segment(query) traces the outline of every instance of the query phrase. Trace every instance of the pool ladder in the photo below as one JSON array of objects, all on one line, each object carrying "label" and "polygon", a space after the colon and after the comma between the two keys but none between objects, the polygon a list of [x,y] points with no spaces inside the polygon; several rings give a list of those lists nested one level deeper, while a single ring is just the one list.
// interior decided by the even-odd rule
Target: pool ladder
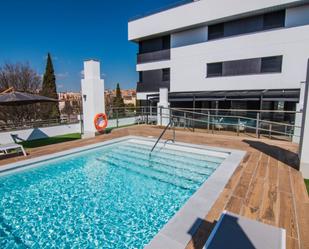
[{"label": "pool ladder", "polygon": [[151,154],[157,145],[160,140],[163,136],[169,127],[172,127],[173,129],[173,139],[170,139],[166,141],[166,142],[170,140],[174,143],[175,141],[175,128],[173,119],[170,119],[170,122],[168,123],[159,137],[156,141],[156,142],[152,148],[149,155],[151,155]]}]

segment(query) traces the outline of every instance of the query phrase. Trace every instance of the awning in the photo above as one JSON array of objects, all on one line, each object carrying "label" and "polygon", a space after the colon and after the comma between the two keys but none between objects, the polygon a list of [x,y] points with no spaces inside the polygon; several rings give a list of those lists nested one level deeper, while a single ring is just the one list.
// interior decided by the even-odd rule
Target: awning
[{"label": "awning", "polygon": [[[265,89],[261,90],[252,90],[230,91],[216,91],[194,92],[169,92],[169,100],[172,102],[189,101],[193,101],[195,98],[195,101],[262,101],[260,100],[267,101],[280,101],[299,102],[300,89],[288,89],[268,90]],[[157,101],[159,98],[159,94],[151,94],[146,96],[150,100]]]}]

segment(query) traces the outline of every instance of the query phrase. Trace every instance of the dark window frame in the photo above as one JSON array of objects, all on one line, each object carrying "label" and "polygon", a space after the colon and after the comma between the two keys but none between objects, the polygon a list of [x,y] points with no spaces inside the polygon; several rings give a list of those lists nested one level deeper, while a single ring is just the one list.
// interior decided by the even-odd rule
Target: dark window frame
[{"label": "dark window frame", "polygon": [[222,38],[230,37],[258,32],[265,31],[273,29],[285,27],[286,11],[284,8],[283,10],[275,11],[267,13],[260,15],[255,15],[230,21],[214,24],[208,26],[208,39],[209,41]]},{"label": "dark window frame", "polygon": [[208,63],[207,66],[207,76],[208,78],[213,77],[221,77],[223,72],[223,63],[221,62],[217,62],[213,63]]},{"label": "dark window frame", "polygon": [[162,81],[165,82],[170,81],[170,68],[166,68],[162,69]]},{"label": "dark window frame", "polygon": [[[273,73],[282,73],[282,68],[283,58],[282,54],[277,56],[272,56],[256,58],[245,59],[229,61],[225,61],[212,63],[207,63],[206,68],[206,78],[221,77],[241,76],[250,75],[255,75]],[[251,61],[251,66],[247,67],[248,72],[239,70],[238,73],[234,71],[231,73],[225,73],[224,66],[230,65],[231,67],[236,66],[234,68],[241,67],[241,63],[245,65],[249,63]],[[229,72],[230,70],[225,71]]]}]

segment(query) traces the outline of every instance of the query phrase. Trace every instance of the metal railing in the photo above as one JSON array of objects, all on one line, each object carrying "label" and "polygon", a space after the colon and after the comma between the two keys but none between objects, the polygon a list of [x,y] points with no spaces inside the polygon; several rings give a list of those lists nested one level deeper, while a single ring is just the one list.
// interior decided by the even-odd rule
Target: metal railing
[{"label": "metal railing", "polygon": [[[249,135],[253,135],[259,138],[261,136],[272,138],[279,137],[283,139],[292,140],[292,136],[299,137],[299,134],[295,133],[295,129],[300,131],[301,127],[294,124],[295,117],[298,112],[290,111],[251,110],[245,110],[233,109],[229,110],[223,109],[204,109],[166,108],[162,107],[158,109],[157,107],[141,106],[143,107],[127,108],[112,108],[108,115],[110,119],[117,119],[117,125],[121,119],[127,117],[134,117],[135,119],[133,123],[138,124],[162,124],[162,119],[173,119],[173,127],[180,128],[189,129],[194,132],[197,129],[206,131],[212,133],[226,131],[232,132],[238,135],[242,133]],[[270,116],[279,121],[269,120],[265,119],[265,118]],[[168,115],[164,113],[163,109],[168,109]]]},{"label": "metal railing", "polygon": [[[178,128],[187,129],[191,131],[197,130],[212,133],[227,131],[239,135],[243,133],[247,135],[254,136],[258,138],[261,136],[265,137],[292,140],[293,137],[299,137],[300,133],[301,127],[294,124],[295,116],[301,112],[285,111],[255,110],[241,110],[237,109],[233,110],[220,109],[164,108],[160,108],[148,106],[142,106],[138,107],[125,107],[121,108],[113,107],[106,107],[106,113],[111,127],[117,128],[118,127],[139,124],[144,124],[151,125],[162,124],[162,119],[173,120],[173,128]],[[8,124],[0,123],[0,132],[33,128],[53,126],[76,123],[81,121],[75,120],[74,121],[65,119],[59,120],[41,120],[28,122],[12,123]],[[163,109],[168,109],[166,113]]]}]

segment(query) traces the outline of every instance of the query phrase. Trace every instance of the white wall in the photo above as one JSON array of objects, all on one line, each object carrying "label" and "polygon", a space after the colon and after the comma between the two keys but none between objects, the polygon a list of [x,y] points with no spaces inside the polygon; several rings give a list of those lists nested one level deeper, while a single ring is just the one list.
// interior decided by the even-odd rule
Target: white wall
[{"label": "white wall", "polygon": [[276,6],[285,6],[291,4],[296,4],[303,1],[287,0],[202,0],[188,4],[187,4],[161,12],[136,20],[129,22],[128,27],[128,36],[129,40],[137,40],[141,38],[166,32],[175,31],[190,27],[197,25],[205,24],[211,21],[239,15],[240,16],[244,13],[253,12],[258,10],[262,10],[264,11],[269,8],[274,10]]},{"label": "white wall", "polygon": [[136,71],[144,71],[160,69],[165,68],[170,68],[171,65],[170,60],[165,60],[161,61],[153,62],[137,64],[136,67]]},{"label": "white wall", "polygon": [[[307,58],[309,57],[309,25],[298,27],[261,32],[220,39],[198,44],[174,48],[171,49],[171,81],[170,92],[191,91],[233,90],[267,89],[300,88],[300,82],[304,80],[306,69]],[[271,56],[283,55],[282,73],[224,77],[206,78],[206,63]],[[177,36],[172,35],[174,42],[177,43]]]},{"label": "white wall", "polygon": [[80,123],[76,123],[78,124],[63,125],[47,127],[40,128],[36,128],[21,130],[6,132],[1,132],[0,135],[0,144],[5,144],[14,142],[11,135],[15,135],[19,138],[23,140],[33,140],[62,135],[67,134],[75,133],[79,133],[81,132],[81,128]]}]

